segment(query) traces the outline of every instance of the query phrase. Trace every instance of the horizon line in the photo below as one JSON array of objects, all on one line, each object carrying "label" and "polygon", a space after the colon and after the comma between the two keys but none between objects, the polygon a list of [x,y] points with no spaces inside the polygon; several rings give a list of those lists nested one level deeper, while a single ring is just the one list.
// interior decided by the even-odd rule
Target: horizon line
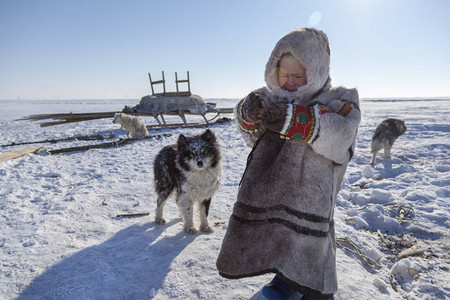
[{"label": "horizon line", "polygon": [[[113,101],[136,100],[141,100],[138,98],[52,98],[54,99],[44,98],[37,99],[29,98],[18,98],[14,99],[0,99],[0,101],[107,101],[105,100]],[[419,96],[415,97],[395,96],[392,97],[388,96],[383,96],[381,97],[361,97],[360,100],[412,100],[435,99],[439,99],[446,100],[446,99],[450,100],[450,96]],[[221,99],[228,100],[237,99],[241,99],[241,97],[202,97],[202,99]]]}]

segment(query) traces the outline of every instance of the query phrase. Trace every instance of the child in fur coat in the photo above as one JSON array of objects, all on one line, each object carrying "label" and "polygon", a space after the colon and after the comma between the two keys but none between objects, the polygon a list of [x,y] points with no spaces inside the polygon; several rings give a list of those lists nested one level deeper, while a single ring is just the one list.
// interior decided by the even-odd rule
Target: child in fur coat
[{"label": "child in fur coat", "polygon": [[329,75],[330,53],[328,38],[322,31],[310,28],[301,28],[286,34],[276,45],[266,65],[265,78],[267,86],[254,91],[238,103],[235,109],[235,115],[238,128],[247,144],[252,147],[237,197],[217,262],[217,268],[222,276],[233,279],[270,273],[276,274],[273,280],[263,288],[262,294],[269,299],[287,299],[296,291],[302,294],[304,299],[333,299],[333,294],[337,291],[335,234],[333,217],[336,198],[348,163],[352,157],[360,118],[358,92],[354,89],[332,88]]}]

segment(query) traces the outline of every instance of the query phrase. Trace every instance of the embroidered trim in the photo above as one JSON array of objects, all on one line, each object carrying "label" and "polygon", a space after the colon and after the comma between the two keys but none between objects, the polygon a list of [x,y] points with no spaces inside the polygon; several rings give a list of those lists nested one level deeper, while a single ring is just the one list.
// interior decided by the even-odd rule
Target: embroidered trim
[{"label": "embroidered trim", "polygon": [[314,131],[316,120],[314,113],[314,109],[310,107],[306,107],[301,105],[291,105],[292,107],[291,111],[293,115],[288,119],[287,117],[285,125],[282,132],[281,131],[282,136],[280,137],[287,139],[292,139],[290,138],[299,139],[308,142],[312,137]]},{"label": "embroidered trim", "polygon": [[320,127],[320,123],[319,120],[323,114],[332,113],[334,112],[329,109],[329,108],[321,104],[316,104],[311,108],[313,112],[313,116],[315,120],[315,126],[314,126],[310,140],[307,142],[311,144],[316,141],[316,140],[319,136]]},{"label": "embroidered trim", "polygon": [[235,113],[235,117],[240,128],[245,132],[251,133],[256,132],[258,127],[259,127],[259,123],[252,123],[245,121],[243,117],[242,116],[242,108],[244,101],[248,98],[243,98],[236,106]]},{"label": "embroidered trim", "polygon": [[349,102],[345,102],[338,111],[337,113],[345,117],[350,113],[353,108],[351,104]]},{"label": "embroidered trim", "polygon": [[318,110],[320,115],[327,113],[333,113],[332,109],[331,111],[327,106],[322,105],[318,105]]},{"label": "embroidered trim", "polygon": [[292,125],[293,121],[293,118],[295,114],[295,108],[293,104],[288,104],[287,110],[287,114],[286,118],[285,123],[281,132],[281,134],[286,135]]}]

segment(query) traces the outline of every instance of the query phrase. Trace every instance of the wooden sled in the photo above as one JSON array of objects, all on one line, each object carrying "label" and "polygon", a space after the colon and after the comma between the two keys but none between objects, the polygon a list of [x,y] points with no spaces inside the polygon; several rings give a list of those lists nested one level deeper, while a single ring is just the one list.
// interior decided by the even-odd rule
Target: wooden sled
[{"label": "wooden sled", "polygon": [[[158,104],[155,109],[144,109],[142,110],[136,109],[140,104],[133,107],[126,106],[122,111],[99,112],[87,113],[66,113],[44,114],[36,114],[25,117],[16,121],[22,120],[41,121],[50,119],[50,121],[40,123],[40,127],[45,127],[75,122],[79,122],[105,118],[113,118],[115,114],[121,112],[132,115],[139,116],[147,116],[154,117],[159,125],[149,125],[148,128],[169,128],[198,125],[200,123],[189,123],[186,119],[186,115],[195,115],[202,116],[206,125],[220,116],[220,115],[233,113],[233,108],[216,108],[214,104],[206,109],[202,107],[204,109],[198,111],[194,110],[199,107],[195,105],[195,100],[200,100],[202,105],[211,105],[211,103],[207,103],[203,101],[200,96],[191,94],[189,71],[187,71],[187,79],[179,79],[175,71],[176,92],[167,92],[166,89],[164,71],[162,71],[162,80],[152,80],[151,74],[148,73],[151,87],[152,95],[142,97],[141,102],[145,98],[150,97],[150,100],[166,101],[170,104],[175,103],[177,99],[189,97],[193,99],[194,103],[192,107],[179,105],[175,107],[166,106]],[[171,124],[166,122],[165,116],[178,116],[182,119],[183,123]],[[180,91],[179,84],[187,83],[187,90]],[[162,84],[162,92],[155,92],[155,85]],[[209,119],[206,117],[206,113],[213,113],[216,115]],[[158,119],[161,118],[162,122]]]}]

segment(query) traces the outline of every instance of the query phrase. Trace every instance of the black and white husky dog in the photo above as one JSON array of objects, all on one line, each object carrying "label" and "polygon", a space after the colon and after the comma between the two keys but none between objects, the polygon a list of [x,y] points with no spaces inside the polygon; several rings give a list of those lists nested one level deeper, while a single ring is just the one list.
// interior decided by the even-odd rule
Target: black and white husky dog
[{"label": "black and white husky dog", "polygon": [[169,196],[174,192],[176,199],[179,212],[182,218],[185,231],[191,234],[198,233],[193,223],[193,211],[194,203],[197,202],[200,216],[200,230],[203,232],[211,232],[214,230],[209,226],[207,218],[212,197],[215,193],[220,185],[221,166],[221,156],[220,149],[215,136],[211,130],[207,129],[203,134],[192,136],[179,135],[177,144],[166,146],[159,152],[154,161],[154,183],[156,192],[158,196],[157,203],[155,222],[159,224],[165,224],[166,222],[163,217],[163,208]]},{"label": "black and white husky dog", "polygon": [[384,158],[390,158],[390,152],[393,145],[396,139],[400,136],[405,133],[407,128],[403,120],[390,118],[385,120],[376,128],[371,144],[371,152],[373,155],[370,164],[374,165],[376,158],[377,152],[384,148]]}]

